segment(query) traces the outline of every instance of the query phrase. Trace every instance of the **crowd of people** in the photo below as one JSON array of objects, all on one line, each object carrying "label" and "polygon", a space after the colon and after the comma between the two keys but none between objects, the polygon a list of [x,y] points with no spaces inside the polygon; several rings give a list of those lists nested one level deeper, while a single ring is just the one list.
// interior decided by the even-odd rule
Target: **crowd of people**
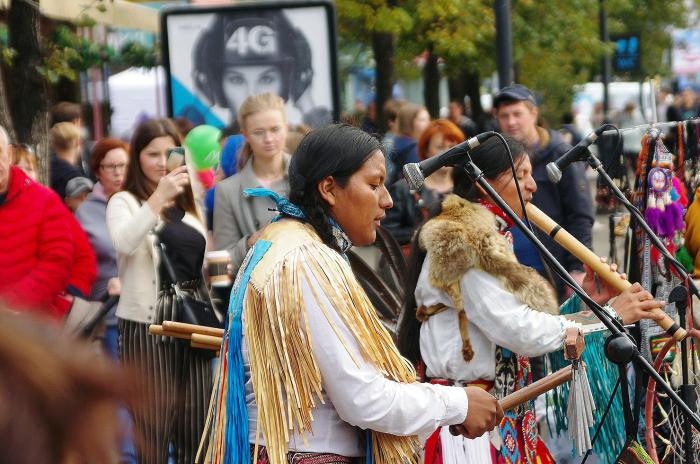
[{"label": "crowd of people", "polygon": [[[516,185],[522,194],[586,246],[591,247],[594,206],[584,164],[574,163],[556,184],[547,178],[545,166],[572,147],[560,131],[540,127],[538,103],[530,89],[516,83],[494,94],[492,119],[474,123],[463,101],[451,101],[446,119],[432,119],[425,106],[390,99],[383,108],[387,133],[377,136],[375,121],[364,121],[363,129],[339,124],[316,129],[288,128],[284,99],[269,93],[247,97],[235,111],[240,134],[223,136],[215,183],[203,189],[186,156],[184,164],[171,164],[172,152],[181,145],[192,125],[165,119],[149,119],[136,127],[129,142],[106,137],[90,145],[83,136],[80,106],[61,102],[51,110],[49,186],[37,183],[37,160],[30,146],[13,143],[0,127],[0,302],[15,311],[43,314],[60,323],[78,300],[100,305],[118,296],[118,304],[100,316],[99,333],[105,352],[140,380],[128,396],[120,382],[105,386],[93,399],[127,399],[131,438],[116,438],[122,462],[194,462],[200,446],[215,461],[236,452],[266,463],[351,463],[370,452],[378,463],[387,463],[400,452],[416,463],[419,451],[427,462],[483,463],[497,453],[506,458],[507,448],[493,449],[488,434],[504,418],[496,399],[545,374],[538,356],[560,349],[567,329],[579,326],[557,314],[560,304],[575,305],[560,278],[551,275],[533,245],[495,204],[458,169],[443,167],[428,178],[421,192],[413,192],[402,177],[403,165],[437,156],[483,129],[499,129],[505,139],[490,138],[471,154],[487,180],[522,218]],[[380,223],[395,238],[411,264],[395,347],[344,257],[350,246],[371,246]],[[202,302],[225,300],[219,308],[226,329],[220,363],[210,350],[194,348],[171,337],[149,335],[149,325],[177,319],[183,295]],[[636,284],[612,301],[612,308],[627,324],[649,317],[661,304]],[[599,285],[576,258],[543,233],[541,238],[570,274],[603,304],[615,293]],[[216,249],[229,253],[228,273],[235,279],[230,301],[208,285],[205,254]],[[244,449],[223,436],[243,434]],[[538,444],[537,457],[544,460],[550,453]],[[521,383],[500,378],[505,369]],[[224,381],[240,374],[242,383]],[[683,112],[692,106],[683,96]]]}]

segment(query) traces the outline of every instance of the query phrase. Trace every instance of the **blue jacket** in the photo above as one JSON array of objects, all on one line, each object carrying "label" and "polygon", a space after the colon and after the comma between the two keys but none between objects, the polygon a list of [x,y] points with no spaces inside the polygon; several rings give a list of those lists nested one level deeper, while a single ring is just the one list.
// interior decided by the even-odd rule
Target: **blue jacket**
[{"label": "blue jacket", "polygon": [[[533,197],[532,203],[590,249],[592,241],[592,228],[594,220],[593,204],[589,182],[586,177],[586,162],[572,163],[563,173],[561,181],[557,185],[548,180],[546,165],[556,159],[571,148],[558,132],[539,128],[540,140],[546,140],[545,145],[530,155],[533,171],[533,177],[537,184],[537,190]],[[542,263],[534,247],[520,231],[513,231],[515,253],[521,263],[543,272]],[[549,236],[534,228],[538,236],[567,271],[583,270],[583,265],[579,260],[552,240]]]}]

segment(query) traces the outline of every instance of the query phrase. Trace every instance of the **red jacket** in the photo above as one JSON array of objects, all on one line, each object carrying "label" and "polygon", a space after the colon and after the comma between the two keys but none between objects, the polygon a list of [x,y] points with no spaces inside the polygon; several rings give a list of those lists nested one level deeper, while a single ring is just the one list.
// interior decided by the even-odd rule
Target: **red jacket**
[{"label": "red jacket", "polygon": [[53,191],[31,180],[19,169],[13,166],[10,170],[10,181],[5,200],[0,206],[0,299],[12,308],[18,309],[39,310],[61,318],[69,308],[69,302],[61,296],[69,283],[74,260],[73,230],[71,222],[71,214]]}]

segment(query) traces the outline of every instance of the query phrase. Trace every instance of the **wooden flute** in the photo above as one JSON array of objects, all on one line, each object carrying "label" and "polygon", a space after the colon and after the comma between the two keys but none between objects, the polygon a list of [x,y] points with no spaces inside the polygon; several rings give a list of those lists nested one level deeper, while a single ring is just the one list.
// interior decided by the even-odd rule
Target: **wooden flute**
[{"label": "wooden flute", "polygon": [[[571,380],[573,375],[571,366],[567,366],[547,376],[506,396],[498,401],[501,407],[504,412],[515,408],[527,402],[535,399],[542,394],[554,389]],[[457,426],[453,425],[448,427],[450,432],[453,436],[458,436],[462,434],[458,430]]]},{"label": "wooden flute", "polygon": [[[608,264],[601,262],[600,257],[584,245],[533,204],[529,202],[526,206],[527,215],[530,222],[549,235],[554,240],[588,266],[600,277],[613,287],[621,292],[633,285],[628,281],[620,278],[619,274],[611,270]],[[687,335],[686,330],[681,327],[667,314],[660,309],[654,309],[655,313],[663,313],[664,318],[655,322],[660,326],[671,336],[678,341],[682,341]]]}]

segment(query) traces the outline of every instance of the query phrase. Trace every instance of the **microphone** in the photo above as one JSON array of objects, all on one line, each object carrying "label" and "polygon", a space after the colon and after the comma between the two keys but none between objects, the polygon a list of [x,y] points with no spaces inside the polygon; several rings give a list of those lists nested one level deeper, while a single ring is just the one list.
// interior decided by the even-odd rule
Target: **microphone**
[{"label": "microphone", "polygon": [[460,162],[468,151],[477,147],[487,139],[496,134],[491,131],[480,134],[465,141],[449,149],[440,155],[432,157],[418,163],[408,163],[404,165],[403,170],[404,177],[408,184],[410,190],[419,190],[423,185],[426,177],[443,167],[452,166]]},{"label": "microphone", "polygon": [[548,177],[551,182],[558,183],[562,177],[562,173],[571,163],[584,160],[588,157],[589,153],[588,147],[595,142],[604,131],[606,126],[602,126],[589,134],[580,141],[577,145],[573,147],[553,162],[548,163],[546,167]]}]

